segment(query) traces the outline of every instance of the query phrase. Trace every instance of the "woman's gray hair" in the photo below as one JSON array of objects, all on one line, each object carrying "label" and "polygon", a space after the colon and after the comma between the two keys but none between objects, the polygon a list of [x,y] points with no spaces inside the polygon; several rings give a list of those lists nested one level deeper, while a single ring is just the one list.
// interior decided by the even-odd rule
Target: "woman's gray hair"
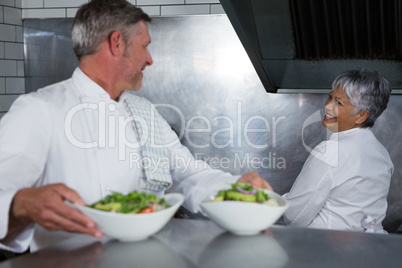
[{"label": "woman's gray hair", "polygon": [[93,54],[97,52],[102,41],[108,38],[113,32],[118,30],[122,32],[124,42],[126,42],[134,35],[139,33],[136,24],[141,21],[150,22],[151,18],[139,8],[136,7],[125,0],[93,0],[88,3],[81,6],[75,17],[72,28],[72,34],[73,48],[76,55],[79,60],[84,56]]},{"label": "woman's gray hair", "polygon": [[369,110],[370,114],[366,121],[363,123],[362,127],[372,127],[377,119],[387,107],[391,91],[391,86],[388,80],[384,78],[381,74],[376,71],[370,71],[363,69],[356,70],[352,70],[341,73],[333,82],[332,87],[333,91],[338,88],[344,90],[349,98],[351,103],[355,108],[353,115],[365,110]]}]

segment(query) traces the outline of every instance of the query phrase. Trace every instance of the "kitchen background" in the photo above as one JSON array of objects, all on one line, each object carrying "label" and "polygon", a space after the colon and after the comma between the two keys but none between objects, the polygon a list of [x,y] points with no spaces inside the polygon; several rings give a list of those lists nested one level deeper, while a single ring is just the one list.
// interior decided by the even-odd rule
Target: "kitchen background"
[{"label": "kitchen background", "polygon": [[[302,94],[295,89],[275,94],[267,93],[226,15],[218,0],[136,0],[130,2],[144,9],[155,20],[149,27],[152,40],[150,51],[155,64],[145,70],[143,88],[140,94],[158,105],[163,105],[158,108],[196,158],[208,162],[211,166],[236,174],[240,174],[250,171],[257,171],[273,185],[275,190],[281,194],[288,191],[312,148],[330,134],[321,125],[323,106],[331,85],[326,83],[325,88],[310,90],[304,88]],[[88,1],[76,0],[65,1],[55,0],[0,0],[0,116],[4,115],[18,95],[31,92],[43,86],[68,78],[77,64],[71,48],[70,31],[72,21],[78,6]],[[396,232],[402,222],[401,187],[402,169],[399,164],[402,160],[400,155],[401,147],[398,123],[402,114],[402,95],[393,95],[387,110],[377,122],[373,130],[376,135],[389,151],[396,168],[392,179],[387,219],[383,222],[387,230]],[[292,76],[295,70],[282,74]],[[318,77],[312,76],[312,81]]]},{"label": "kitchen background", "polygon": [[[23,36],[23,19],[68,18],[73,18],[79,6],[89,1],[83,0],[0,0],[0,118],[5,114],[18,95],[25,93],[24,53]],[[223,14],[225,13],[218,0],[130,0],[129,2],[140,7],[151,16],[195,15],[216,14]]]}]

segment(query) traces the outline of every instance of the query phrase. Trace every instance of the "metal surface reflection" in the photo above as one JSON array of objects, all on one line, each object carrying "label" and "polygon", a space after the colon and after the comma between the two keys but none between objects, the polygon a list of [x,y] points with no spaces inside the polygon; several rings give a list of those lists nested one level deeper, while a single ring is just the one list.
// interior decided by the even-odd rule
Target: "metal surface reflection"
[{"label": "metal surface reflection", "polygon": [[[253,171],[259,172],[281,195],[289,190],[302,167],[311,149],[320,142],[328,137],[329,133],[321,124],[326,94],[268,94],[263,87],[239,40],[226,16],[210,16],[155,17],[149,26],[152,42],[149,48],[155,63],[144,71],[143,89],[138,93],[157,105],[159,110],[196,158],[205,160],[213,167],[237,174]],[[28,92],[49,84],[68,78],[77,65],[70,38],[71,19],[54,19],[52,20],[25,20],[24,25],[26,52],[26,87]],[[402,207],[400,203],[402,176],[399,135],[400,127],[394,124],[402,114],[402,96],[393,95],[388,108],[379,119],[373,131],[389,151],[395,167],[389,199],[390,204],[384,226],[394,232],[402,222]],[[304,85],[299,86],[302,93]]]},{"label": "metal surface reflection", "polygon": [[8,261],[1,263],[0,267],[4,268],[19,267],[30,267],[34,268],[39,267],[43,268],[66,267],[96,267],[99,260],[104,253],[104,249],[102,243],[98,241],[92,241],[88,243],[79,244],[73,247],[67,243],[63,246],[49,248],[32,254],[26,254],[12,260],[12,263]]},{"label": "metal surface reflection", "polygon": [[39,267],[43,268],[66,267],[103,267],[107,268],[114,267],[170,267],[175,268],[194,267],[190,264],[177,253],[170,249],[169,246],[154,238],[149,238],[143,241],[131,242],[122,242],[115,240],[106,239],[95,241],[88,236],[82,236],[73,238],[54,245],[50,247],[34,253],[25,255],[14,260],[12,265],[8,262],[0,264],[1,267]]},{"label": "metal surface reflection", "polygon": [[188,266],[185,260],[179,255],[170,249],[168,245],[166,245],[154,238],[150,238],[145,240],[136,242],[124,243],[117,241],[111,241],[105,244],[103,250],[102,261],[98,263],[97,267],[103,267],[107,268],[114,267],[162,267],[183,268]]},{"label": "metal surface reflection", "polygon": [[284,267],[288,261],[288,257],[285,251],[278,243],[269,231],[266,231],[266,233],[252,236],[239,236],[228,233],[224,233],[216,237],[212,242],[208,244],[203,253],[201,254],[199,262],[201,267],[227,267],[229,258],[232,261],[230,267],[268,267],[277,268]]}]

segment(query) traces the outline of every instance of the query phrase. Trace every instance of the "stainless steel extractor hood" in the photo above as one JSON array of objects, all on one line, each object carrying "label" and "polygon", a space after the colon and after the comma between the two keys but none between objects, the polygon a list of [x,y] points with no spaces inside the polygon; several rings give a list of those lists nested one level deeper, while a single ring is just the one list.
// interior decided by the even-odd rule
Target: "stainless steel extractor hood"
[{"label": "stainless steel extractor hood", "polygon": [[398,0],[282,0],[220,0],[222,5],[251,60],[267,92],[318,91],[330,88],[333,80],[339,73],[347,69],[364,68],[376,70],[383,74],[391,83],[396,94],[402,87],[402,66],[401,62],[402,50],[402,2]]}]

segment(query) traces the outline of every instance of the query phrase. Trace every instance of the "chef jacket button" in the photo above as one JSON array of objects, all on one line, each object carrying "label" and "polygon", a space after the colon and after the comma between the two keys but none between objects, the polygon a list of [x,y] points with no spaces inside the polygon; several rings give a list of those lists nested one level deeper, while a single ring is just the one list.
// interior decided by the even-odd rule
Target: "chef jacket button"
[{"label": "chef jacket button", "polygon": [[108,110],[112,112],[114,112],[116,109],[117,108],[115,104],[114,103],[110,103],[108,106]]}]

